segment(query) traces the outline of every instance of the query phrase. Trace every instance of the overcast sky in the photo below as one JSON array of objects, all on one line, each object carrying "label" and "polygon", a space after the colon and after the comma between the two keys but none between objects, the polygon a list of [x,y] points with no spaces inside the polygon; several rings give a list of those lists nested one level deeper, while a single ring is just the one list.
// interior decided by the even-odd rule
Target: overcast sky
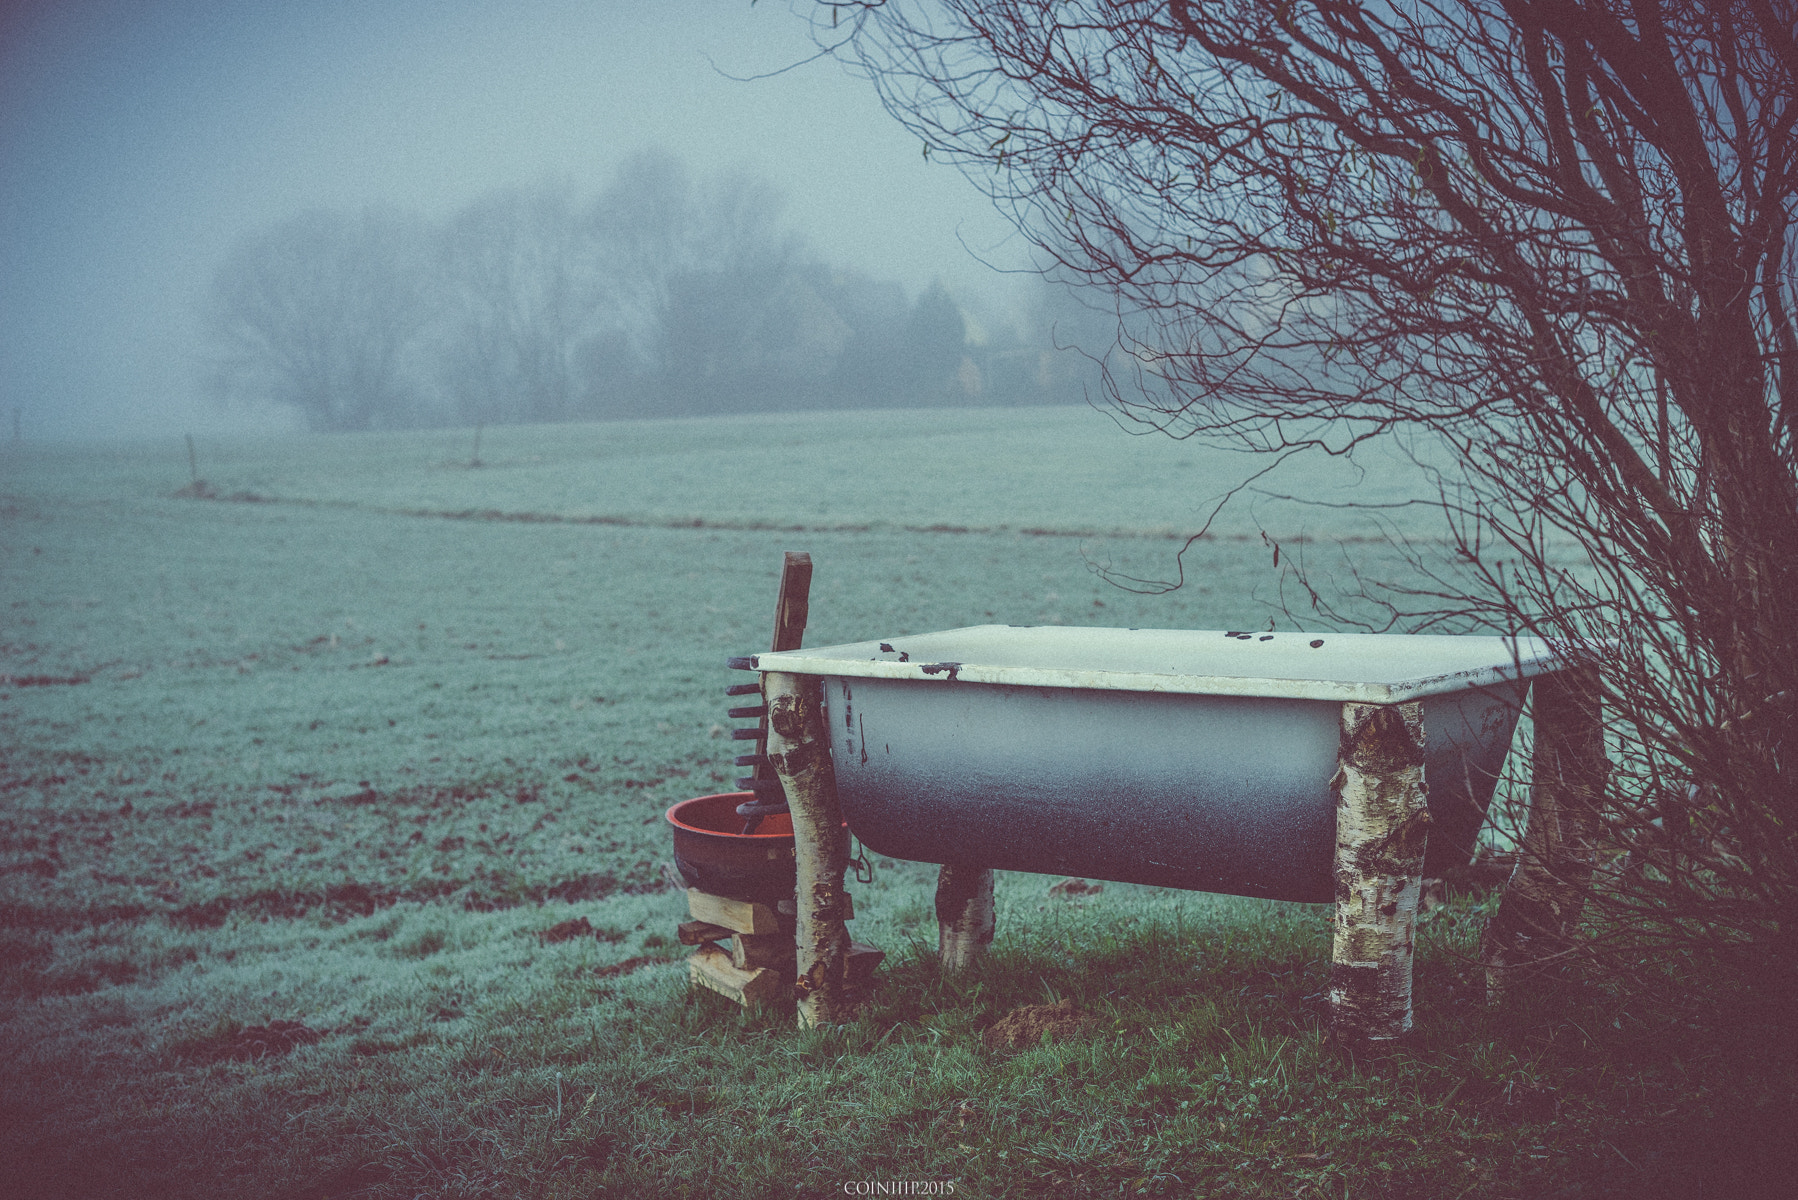
[{"label": "overcast sky", "polygon": [[824,60],[761,81],[733,81],[802,61],[812,50],[805,24],[780,0],[353,0],[0,0],[0,416],[6,437],[16,408],[28,438],[133,437],[261,428],[268,416],[214,411],[198,398],[196,307],[214,268],[235,237],[310,208],[395,204],[437,218],[492,188],[564,179],[591,194],[630,151],[657,144],[683,156],[697,173],[736,163],[759,169],[787,192],[790,216],[827,260],[902,282],[913,294],[938,276],[967,300],[1006,305],[1022,285],[981,265],[963,244],[998,264],[1020,265],[1025,250],[986,200],[950,168],[929,163],[863,83]]}]

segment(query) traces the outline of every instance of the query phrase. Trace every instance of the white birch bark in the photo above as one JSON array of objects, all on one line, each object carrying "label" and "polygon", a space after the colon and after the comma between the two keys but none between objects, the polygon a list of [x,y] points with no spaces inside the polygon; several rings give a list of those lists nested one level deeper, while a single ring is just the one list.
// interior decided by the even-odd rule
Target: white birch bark
[{"label": "white birch bark", "polygon": [[994,872],[990,869],[945,864],[940,869],[935,901],[939,927],[939,962],[942,971],[951,972],[968,969],[984,954],[993,939],[995,927]]},{"label": "white birch bark", "polygon": [[821,682],[817,677],[769,672],[763,674],[763,692],[768,708],[767,755],[785,791],[794,827],[796,864],[797,950],[795,993],[800,1027],[844,1023],[853,1017],[853,1000],[846,985],[846,967],[850,941],[845,925],[846,907],[843,882],[849,856],[848,836],[843,824],[824,721]]},{"label": "white birch bark", "polygon": [[1336,911],[1329,990],[1332,1034],[1347,1041],[1381,1041],[1400,1037],[1410,1029],[1414,929],[1430,818],[1423,776],[1423,726],[1421,702],[1392,705],[1350,703],[1343,705],[1338,770],[1332,784],[1338,796],[1335,871]]}]

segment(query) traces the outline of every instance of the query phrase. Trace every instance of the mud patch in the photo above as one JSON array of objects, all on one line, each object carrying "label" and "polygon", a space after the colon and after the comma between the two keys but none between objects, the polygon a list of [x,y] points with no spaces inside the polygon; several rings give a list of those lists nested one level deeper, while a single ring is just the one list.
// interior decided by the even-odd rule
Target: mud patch
[{"label": "mud patch", "polygon": [[90,676],[15,675],[0,675],[0,687],[18,687],[73,686],[88,683]]},{"label": "mud patch", "polygon": [[265,1025],[248,1027],[240,1031],[228,1045],[225,1057],[235,1061],[246,1061],[290,1052],[299,1046],[313,1044],[321,1040],[322,1034],[298,1022],[275,1020]]},{"label": "mud patch", "polygon": [[629,958],[619,963],[596,969],[595,974],[597,978],[612,978],[631,973],[647,966],[675,961],[658,955],[642,955]]},{"label": "mud patch", "polygon": [[602,899],[619,890],[620,886],[619,880],[610,872],[599,872],[578,877],[551,886],[543,891],[545,898],[566,901],[586,901]]},{"label": "mud patch", "polygon": [[562,943],[579,938],[595,937],[595,931],[587,917],[584,916],[561,922],[539,932],[537,936],[546,944]]},{"label": "mud patch", "polygon": [[321,1040],[323,1034],[296,1021],[274,1020],[264,1025],[242,1027],[233,1022],[222,1022],[210,1031],[177,1044],[174,1049],[179,1057],[199,1062],[250,1061],[287,1054],[299,1046],[313,1044]]},{"label": "mud patch", "polygon": [[1072,1000],[1063,1000],[1056,1004],[1024,1006],[1013,1010],[985,1031],[982,1040],[987,1049],[1020,1049],[1038,1044],[1047,1036],[1050,1041],[1066,1041],[1082,1035],[1095,1023],[1095,1018],[1077,1007]]}]

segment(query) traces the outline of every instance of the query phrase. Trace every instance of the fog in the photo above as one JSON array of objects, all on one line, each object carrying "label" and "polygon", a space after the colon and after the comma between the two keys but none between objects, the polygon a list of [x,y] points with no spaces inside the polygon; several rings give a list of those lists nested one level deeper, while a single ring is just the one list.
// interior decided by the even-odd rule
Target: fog
[{"label": "fog", "polygon": [[499,189],[551,185],[595,196],[630,155],[655,146],[683,159],[696,175],[733,167],[765,176],[786,196],[785,218],[824,260],[921,293],[939,278],[978,325],[981,312],[1003,319],[1027,304],[1025,280],[991,269],[1025,265],[1028,248],[953,168],[932,163],[878,104],[870,87],[827,60],[800,64],[813,51],[804,23],[783,4],[522,0],[500,6],[456,0],[299,0],[281,5],[199,0],[16,0],[0,10],[0,437],[11,437],[14,418],[27,441],[273,431],[301,427],[293,410],[209,402],[201,385],[207,352],[200,314],[212,277],[233,246],[252,233],[311,210],[389,206],[438,222]]}]

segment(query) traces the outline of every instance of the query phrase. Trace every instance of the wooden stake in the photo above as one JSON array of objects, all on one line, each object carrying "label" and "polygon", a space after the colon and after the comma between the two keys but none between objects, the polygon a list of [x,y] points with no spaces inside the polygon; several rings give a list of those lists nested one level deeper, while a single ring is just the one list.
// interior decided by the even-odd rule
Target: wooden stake
[{"label": "wooden stake", "polygon": [[[775,652],[800,649],[809,614],[809,591],[813,567],[808,552],[785,552],[777,602],[773,634],[770,649]],[[764,763],[755,766],[752,773],[756,780],[768,780],[777,777],[771,765]],[[765,715],[761,720],[761,727],[766,733],[767,719]]]},{"label": "wooden stake", "polygon": [[770,649],[775,652],[800,649],[809,613],[809,590],[813,568],[809,554],[804,552],[785,552],[778,597],[774,632]]},{"label": "wooden stake", "polygon": [[846,929],[843,878],[848,862],[848,840],[835,785],[822,701],[822,686],[819,677],[769,672],[763,674],[763,692],[768,704],[768,757],[786,793],[794,828],[796,863],[798,1021],[802,1028],[847,1022],[853,1015],[854,1004],[846,985],[843,965],[850,945]]},{"label": "wooden stake", "polygon": [[1532,686],[1532,785],[1523,842],[1499,908],[1488,927],[1483,948],[1488,1004],[1498,1004],[1519,979],[1541,970],[1545,960],[1561,955],[1573,942],[1593,873],[1597,827],[1608,768],[1597,677],[1591,668],[1583,667],[1536,677]]},{"label": "wooden stake", "polygon": [[1343,705],[1338,768],[1331,785],[1338,792],[1335,872],[1336,914],[1329,990],[1332,1034],[1347,1041],[1378,1041],[1396,1038],[1410,1030],[1414,927],[1430,818],[1423,781],[1423,721],[1420,701],[1394,705],[1351,703]]},{"label": "wooden stake", "polygon": [[942,971],[953,972],[967,969],[984,955],[993,938],[996,923],[993,892],[995,874],[989,869],[945,864],[940,868],[935,903],[939,926],[939,964]]}]

